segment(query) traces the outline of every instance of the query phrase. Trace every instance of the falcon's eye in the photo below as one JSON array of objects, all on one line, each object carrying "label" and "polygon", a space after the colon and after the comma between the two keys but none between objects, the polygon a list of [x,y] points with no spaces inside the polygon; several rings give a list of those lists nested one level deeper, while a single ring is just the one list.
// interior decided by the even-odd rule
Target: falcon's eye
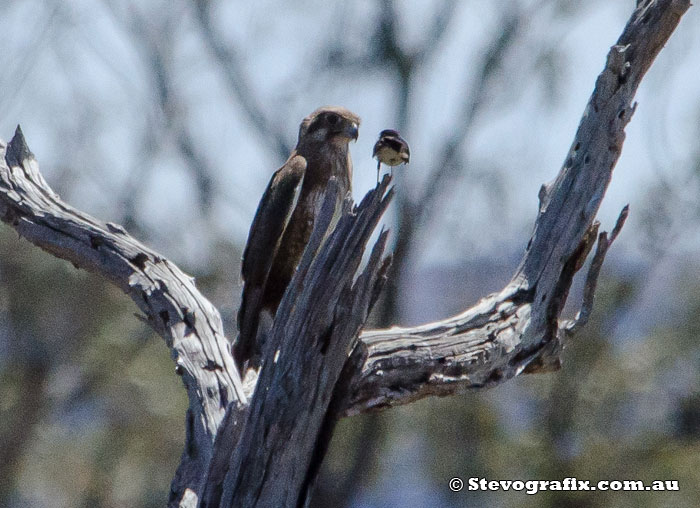
[{"label": "falcon's eye", "polygon": [[339,122],[339,118],[338,115],[332,114],[330,115],[329,115],[327,120],[330,125],[334,125],[338,123]]}]

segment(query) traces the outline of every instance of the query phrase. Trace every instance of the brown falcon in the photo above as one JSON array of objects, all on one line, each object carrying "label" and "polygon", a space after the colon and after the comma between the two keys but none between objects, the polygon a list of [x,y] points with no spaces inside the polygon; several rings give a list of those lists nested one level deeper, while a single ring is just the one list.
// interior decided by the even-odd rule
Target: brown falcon
[{"label": "brown falcon", "polygon": [[326,106],[318,109],[304,119],[300,126],[297,145],[284,165],[274,173],[262,197],[250,230],[242,261],[243,292],[238,318],[239,335],[234,347],[234,357],[241,369],[246,362],[251,366],[258,364],[262,349],[260,323],[264,312],[272,319],[307,245],[329,181],[333,176],[337,179],[339,190],[336,211],[340,209],[344,198],[351,189],[352,165],[348,147],[349,141],[357,139],[360,120],[357,115],[342,107]]},{"label": "brown falcon", "polygon": [[374,147],[372,156],[378,159],[377,172],[377,182],[379,182],[379,173],[382,162],[391,167],[404,163],[408,165],[410,157],[410,152],[408,144],[400,135],[397,130],[387,129],[380,132],[379,138]]}]

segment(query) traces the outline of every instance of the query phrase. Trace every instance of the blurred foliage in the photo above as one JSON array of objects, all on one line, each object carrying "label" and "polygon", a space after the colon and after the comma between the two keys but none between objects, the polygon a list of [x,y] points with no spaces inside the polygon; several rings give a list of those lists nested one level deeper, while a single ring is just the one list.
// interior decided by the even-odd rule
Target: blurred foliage
[{"label": "blurred foliage", "polygon": [[[369,445],[375,453],[352,493],[361,499],[363,489],[375,489],[378,483],[377,457],[419,462],[415,469],[422,475],[411,478],[418,486],[427,481],[435,499],[447,498],[441,506],[558,507],[694,507],[700,503],[700,367],[700,346],[697,341],[700,283],[693,281],[694,291],[682,292],[678,296],[694,302],[670,329],[658,329],[629,342],[614,342],[612,326],[646,281],[643,270],[634,278],[615,278],[609,265],[600,285],[594,315],[582,333],[565,350],[563,367],[558,373],[521,377],[492,390],[441,399],[429,399],[374,415],[349,418],[342,422],[326,465],[326,480],[332,486],[352,472],[354,455]],[[562,480],[568,476],[583,480],[641,480],[648,484],[656,480],[677,480],[681,492],[546,492],[531,496],[521,492],[459,492],[448,496],[447,480],[456,476],[465,480],[470,477],[500,480]],[[367,424],[352,421],[372,418],[373,424],[389,431],[368,442],[362,430]],[[392,441],[406,444],[413,450],[406,457],[397,457]],[[399,506],[389,493],[381,501],[365,506]],[[698,267],[689,265],[688,273],[696,273]],[[405,464],[395,463],[394,467],[401,471]]]},{"label": "blurred foliage", "polygon": [[[363,135],[355,149],[356,180],[375,178],[368,158],[374,130],[397,125],[411,142],[414,159],[407,171],[397,171],[397,197],[387,219],[394,233],[395,262],[390,285],[373,321],[390,324],[437,318],[464,307],[503,284],[505,258],[515,266],[534,218],[537,187],[554,174],[604,56],[633,4],[560,0],[403,2],[383,0],[328,4],[319,0],[255,3],[196,0],[46,2],[23,0],[0,6],[9,45],[0,57],[0,121],[5,129],[20,121],[49,181],[69,202],[101,218],[118,222],[197,277],[198,286],[221,311],[228,331],[234,330],[239,291],[238,267],[246,230],[265,182],[293,142],[298,120],[321,102],[363,106]],[[630,189],[646,185],[632,208],[632,218],[606,263],[591,322],[566,350],[561,372],[516,378],[499,387],[344,419],[339,423],[317,487],[314,507],[373,508],[383,506],[616,507],[700,507],[700,319],[698,162],[697,105],[683,118],[696,127],[682,130],[687,139],[670,157],[659,140],[640,147],[632,134],[624,151],[639,150],[632,177],[617,170],[613,182]],[[0,227],[0,507],[162,506],[182,450],[186,397],[165,345],[135,316],[135,305],[107,282],[37,250],[6,227]],[[447,481],[453,476],[509,480],[679,480],[680,493],[568,492],[525,493],[449,491]],[[691,68],[677,55],[646,99],[666,119],[663,97],[674,97],[671,70]],[[592,32],[585,40],[602,51],[587,68],[588,46],[575,53],[571,43],[575,31]],[[685,19],[676,35],[690,55],[696,41]],[[636,172],[640,159],[653,161],[651,184]],[[611,18],[612,31],[599,42],[592,31]],[[641,106],[631,125],[647,131]],[[577,86],[585,66],[585,85]]]},{"label": "blurred foliage", "polygon": [[0,380],[2,391],[0,441],[2,450],[13,450],[9,455],[3,454],[3,489],[0,493],[0,506],[13,506],[27,503],[33,506],[162,505],[178,458],[183,437],[183,417],[186,399],[164,343],[132,315],[137,310],[132,302],[109,283],[39,251],[4,227],[0,234],[0,287],[4,292],[0,312],[3,317],[2,338],[4,352]]},{"label": "blurred foliage", "polygon": [[[5,227],[0,232],[0,399],[0,447],[3,459],[0,468],[0,506],[162,506],[182,450],[186,396],[163,341],[134,316],[138,310],[130,299],[106,281],[40,251]],[[233,285],[228,267],[235,262],[237,249],[222,243],[219,254],[197,283],[215,302],[220,297],[222,310],[233,306],[231,295],[223,296]],[[225,289],[216,285],[223,280]]]}]

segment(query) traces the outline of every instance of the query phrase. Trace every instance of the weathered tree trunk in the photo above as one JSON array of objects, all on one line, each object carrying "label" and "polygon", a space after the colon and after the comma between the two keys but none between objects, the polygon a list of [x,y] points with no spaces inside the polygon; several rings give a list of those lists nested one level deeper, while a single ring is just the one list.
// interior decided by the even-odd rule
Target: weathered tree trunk
[{"label": "weathered tree trunk", "polygon": [[[557,179],[541,188],[539,212],[527,250],[509,285],[453,318],[417,327],[360,331],[386,277],[388,260],[382,257],[387,235],[382,232],[365,267],[358,271],[367,241],[392,197],[388,177],[356,207],[347,201],[342,218],[325,242],[336,186],[329,186],[325,210],[314,230],[310,244],[277,313],[256,386],[246,389],[235,366],[217,309],[197,291],[193,280],[168,260],[135,240],[121,226],[97,220],[65,204],[44,181],[19,129],[9,145],[0,144],[0,217],[28,240],[55,255],[108,278],[133,299],[155,331],[165,338],[189,395],[186,444],[171,490],[169,506],[304,506],[336,418],[418,399],[430,395],[446,395],[470,389],[495,385],[521,373],[556,369],[565,339],[588,320],[598,273],[608,248],[623,225],[627,213],[624,209],[610,238],[598,231],[595,217],[622,148],[625,127],[635,110],[632,100],[642,78],[690,5],[688,0],[647,0],[639,3],[617,43],[613,45]],[[559,319],[573,279],[598,237],[598,245],[587,278],[582,309],[574,322]]]}]

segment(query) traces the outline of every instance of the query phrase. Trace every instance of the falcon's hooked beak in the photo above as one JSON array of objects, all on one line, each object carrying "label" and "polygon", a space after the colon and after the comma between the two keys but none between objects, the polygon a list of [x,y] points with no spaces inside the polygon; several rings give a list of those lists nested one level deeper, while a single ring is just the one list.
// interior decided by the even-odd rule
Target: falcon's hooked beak
[{"label": "falcon's hooked beak", "polygon": [[359,128],[358,123],[354,122],[348,122],[344,130],[344,134],[349,138],[354,140],[357,141],[359,133]]}]

